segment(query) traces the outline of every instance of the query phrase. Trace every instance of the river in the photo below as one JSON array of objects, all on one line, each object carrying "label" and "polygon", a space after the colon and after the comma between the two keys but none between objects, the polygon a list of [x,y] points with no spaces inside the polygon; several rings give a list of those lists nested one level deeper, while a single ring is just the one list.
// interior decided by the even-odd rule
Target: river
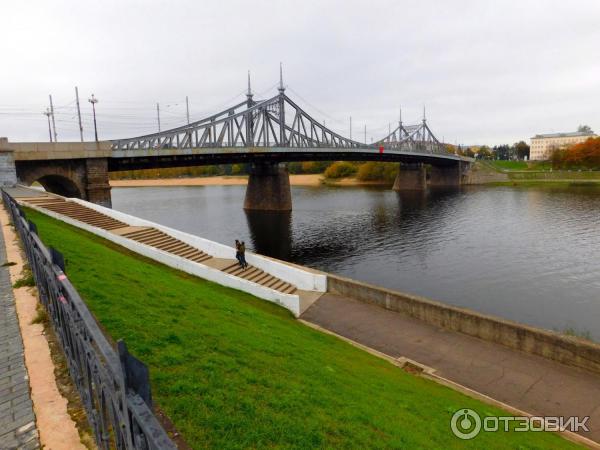
[{"label": "river", "polygon": [[600,341],[600,255],[600,190],[584,187],[557,188],[469,187],[424,193],[397,193],[386,189],[357,187],[292,187],[293,213],[246,213],[242,208],[246,186],[112,188],[113,208],[187,232],[231,245],[236,238],[245,240],[248,248],[263,254],[390,288],[424,296],[446,303],[557,331],[571,330]]}]

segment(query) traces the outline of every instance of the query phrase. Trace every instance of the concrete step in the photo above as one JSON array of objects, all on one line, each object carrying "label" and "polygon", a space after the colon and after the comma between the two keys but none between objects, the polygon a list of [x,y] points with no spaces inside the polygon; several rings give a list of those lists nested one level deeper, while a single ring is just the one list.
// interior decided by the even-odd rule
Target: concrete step
[{"label": "concrete step", "polygon": [[252,276],[260,272],[260,268],[259,270],[258,268],[249,266],[247,269],[248,270],[243,271],[241,275],[240,276],[245,279],[249,280],[251,276]]},{"label": "concrete step", "polygon": [[160,235],[155,237],[143,238],[137,241],[148,245],[153,246],[157,246],[169,241],[171,237],[164,235],[165,236]]},{"label": "concrete step", "polygon": [[286,294],[293,294],[298,289],[295,286],[291,285],[289,287],[282,290],[280,291]]},{"label": "concrete step", "polygon": [[199,250],[194,248],[190,248],[192,249],[187,249],[174,252],[172,252],[178,256],[185,258],[191,258],[199,254],[204,253]]},{"label": "concrete step", "polygon": [[273,289],[275,285],[282,281],[278,278],[277,277],[273,277],[273,280],[267,284],[265,284],[266,287],[271,288]]},{"label": "concrete step", "polygon": [[171,240],[161,245],[160,248],[165,251],[170,252],[180,248],[186,248],[186,244],[173,238],[171,238]]},{"label": "concrete step", "polygon": [[156,234],[156,230],[152,229],[142,229],[144,230],[140,230],[129,233],[122,235],[130,239],[137,240],[141,239],[145,237],[152,236]]},{"label": "concrete step", "polygon": [[258,284],[262,284],[267,278],[271,276],[271,275],[263,271],[263,274],[260,276],[252,280],[254,282]]},{"label": "concrete step", "polygon": [[201,255],[190,259],[192,260],[192,261],[200,263],[208,260],[212,258],[213,257],[205,253],[204,253]]},{"label": "concrete step", "polygon": [[238,265],[238,267],[228,273],[231,275],[238,276],[242,276],[241,275],[244,270],[243,268]]},{"label": "concrete step", "polygon": [[236,261],[236,262],[224,269],[222,270],[225,271],[227,273],[232,274],[232,273],[240,270],[241,268],[239,262]]},{"label": "concrete step", "polygon": [[272,286],[273,291],[274,290],[278,290],[285,286],[287,283],[285,281],[281,280],[279,280],[279,282]]},{"label": "concrete step", "polygon": [[161,233],[148,233],[148,234],[138,237],[131,238],[139,242],[146,243],[154,242],[158,242],[160,240],[165,239],[169,236],[167,236]]},{"label": "concrete step", "polygon": [[250,281],[255,282],[265,274],[265,272],[259,269],[255,274],[251,275],[248,279]]},{"label": "concrete step", "polygon": [[256,282],[259,284],[266,287],[268,284],[275,280],[275,277],[270,274],[266,274],[267,276],[263,278]]}]

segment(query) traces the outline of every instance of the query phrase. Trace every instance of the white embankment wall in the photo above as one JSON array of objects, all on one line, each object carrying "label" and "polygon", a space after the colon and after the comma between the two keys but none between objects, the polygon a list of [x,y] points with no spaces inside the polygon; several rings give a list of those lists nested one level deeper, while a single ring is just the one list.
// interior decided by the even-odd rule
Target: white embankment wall
[{"label": "white embankment wall", "polygon": [[[54,218],[97,235],[124,247],[132,251],[174,268],[216,283],[243,291],[280,305],[291,311],[297,317],[300,313],[300,299],[298,294],[285,294],[238,277],[226,273],[214,268],[201,264],[135,241],[100,228],[77,221],[66,216],[29,204],[28,206]],[[153,227],[214,257],[231,259],[235,259],[235,250],[231,247],[123,213],[78,199],[71,198],[67,200],[72,201],[111,217],[132,226]],[[327,288],[327,277],[321,274],[305,271],[278,261],[248,252],[246,256],[248,263],[303,290],[325,292]]]}]

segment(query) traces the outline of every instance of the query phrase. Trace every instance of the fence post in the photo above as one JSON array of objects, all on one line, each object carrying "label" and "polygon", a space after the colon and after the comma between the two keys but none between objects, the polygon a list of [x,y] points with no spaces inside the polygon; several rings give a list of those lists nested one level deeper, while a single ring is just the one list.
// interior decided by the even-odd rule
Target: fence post
[{"label": "fence post", "polygon": [[127,346],[123,340],[118,340],[117,347],[121,364],[125,378],[125,384],[128,389],[130,389],[141,397],[148,406],[150,408],[152,408],[152,402],[149,378],[149,371],[146,365],[129,353]]}]

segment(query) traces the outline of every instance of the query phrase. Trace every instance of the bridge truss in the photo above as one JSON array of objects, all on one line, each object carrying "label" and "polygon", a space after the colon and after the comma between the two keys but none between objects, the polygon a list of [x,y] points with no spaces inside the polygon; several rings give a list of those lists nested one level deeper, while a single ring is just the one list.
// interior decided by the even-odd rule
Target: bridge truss
[{"label": "bridge truss", "polygon": [[439,142],[428,126],[425,120],[419,125],[404,126],[401,121],[396,129],[387,136],[372,144],[362,143],[345,137],[329,129],[309,115],[285,94],[285,89],[280,85],[278,94],[266,100],[254,101],[249,88],[247,100],[206,118],[180,127],[152,134],[126,139],[115,140],[111,142],[113,150],[185,149],[200,148],[263,147],[353,149],[357,151],[376,148],[407,152],[449,154],[443,143]]}]

